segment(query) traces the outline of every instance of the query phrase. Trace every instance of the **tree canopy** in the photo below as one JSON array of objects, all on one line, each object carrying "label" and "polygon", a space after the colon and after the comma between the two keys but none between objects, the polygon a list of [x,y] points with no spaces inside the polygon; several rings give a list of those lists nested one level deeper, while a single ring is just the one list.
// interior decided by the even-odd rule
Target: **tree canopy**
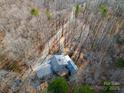
[{"label": "tree canopy", "polygon": [[99,10],[102,16],[106,16],[108,12],[108,8],[107,5],[103,4],[101,6],[100,4]]},{"label": "tree canopy", "polygon": [[64,78],[58,77],[52,81],[49,85],[48,88],[48,92],[53,93],[67,93],[68,89],[68,85],[66,80]]},{"label": "tree canopy", "polygon": [[75,17],[77,17],[80,11],[80,7],[78,3],[75,7]]},{"label": "tree canopy", "polygon": [[38,16],[39,14],[39,10],[36,8],[32,8],[31,13],[33,16]]},{"label": "tree canopy", "polygon": [[75,87],[74,89],[74,93],[94,93],[94,90],[88,85],[82,85],[78,87]]}]

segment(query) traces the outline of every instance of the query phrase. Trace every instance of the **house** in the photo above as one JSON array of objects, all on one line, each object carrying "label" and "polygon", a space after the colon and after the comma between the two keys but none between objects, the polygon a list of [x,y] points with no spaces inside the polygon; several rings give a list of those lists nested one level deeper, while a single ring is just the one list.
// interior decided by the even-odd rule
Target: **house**
[{"label": "house", "polygon": [[[51,58],[51,62],[50,63],[52,67],[52,70],[56,73],[61,76],[62,74],[62,76],[69,73],[72,74],[73,74],[79,69],[77,67],[72,60],[68,55],[64,56],[65,55],[55,55]],[[63,74],[64,73],[66,74]]]},{"label": "house", "polygon": [[48,62],[43,64],[37,69],[36,73],[38,78],[49,77],[56,74],[60,76],[70,75],[69,74],[71,75],[77,72],[78,68],[77,67],[72,60],[68,55],[64,56],[65,55],[54,55],[53,57],[48,60]]}]

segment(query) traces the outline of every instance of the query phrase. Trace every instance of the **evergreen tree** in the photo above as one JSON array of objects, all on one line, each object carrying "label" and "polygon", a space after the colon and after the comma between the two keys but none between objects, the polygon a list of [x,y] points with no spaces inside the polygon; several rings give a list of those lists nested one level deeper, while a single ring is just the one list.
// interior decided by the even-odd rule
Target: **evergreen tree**
[{"label": "evergreen tree", "polygon": [[53,93],[67,93],[68,89],[68,85],[66,80],[63,78],[59,77],[55,79],[49,84],[48,88],[48,92]]}]

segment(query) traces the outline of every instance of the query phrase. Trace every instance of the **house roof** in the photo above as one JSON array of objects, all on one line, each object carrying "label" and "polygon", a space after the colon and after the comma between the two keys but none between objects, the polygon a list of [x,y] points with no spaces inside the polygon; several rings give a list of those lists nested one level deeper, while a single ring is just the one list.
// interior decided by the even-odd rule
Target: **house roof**
[{"label": "house roof", "polygon": [[64,56],[62,55],[54,55],[55,58],[57,63],[59,64],[57,65],[67,65],[68,64],[67,61],[66,61]]},{"label": "house roof", "polygon": [[78,69],[77,67],[72,60],[68,55],[64,56],[65,55],[54,55],[51,60],[52,69],[56,72],[60,71],[60,73],[62,69],[63,70],[67,67],[68,70],[72,73],[76,72]]},{"label": "house roof", "polygon": [[76,72],[78,69],[77,67],[72,60],[67,54],[65,57],[65,59],[68,63],[67,67],[70,71],[72,73]]},{"label": "house roof", "polygon": [[51,62],[50,63],[52,67],[52,70],[56,73],[60,72],[65,69],[67,69],[64,67],[68,65],[68,64],[63,55],[55,55],[51,58]]},{"label": "house roof", "polygon": [[41,65],[41,66],[36,72],[36,73],[38,77],[39,78],[43,78],[44,76],[51,75],[53,73],[51,69],[51,65],[49,64],[45,64]]}]

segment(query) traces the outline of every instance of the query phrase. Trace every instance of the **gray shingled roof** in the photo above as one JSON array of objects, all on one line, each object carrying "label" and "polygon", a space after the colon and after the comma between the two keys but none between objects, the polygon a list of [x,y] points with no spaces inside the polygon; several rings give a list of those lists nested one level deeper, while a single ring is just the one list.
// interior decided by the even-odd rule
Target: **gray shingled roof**
[{"label": "gray shingled roof", "polygon": [[36,73],[38,77],[38,78],[42,78],[49,75],[53,74],[51,67],[51,65],[49,64],[45,64],[41,65],[41,66],[36,72]]},{"label": "gray shingled roof", "polygon": [[69,65],[68,64],[66,60],[65,60],[63,55],[55,55],[51,58],[51,62],[50,63],[52,67],[52,70],[57,73],[58,72],[63,70],[64,68],[65,70],[65,66]]}]

